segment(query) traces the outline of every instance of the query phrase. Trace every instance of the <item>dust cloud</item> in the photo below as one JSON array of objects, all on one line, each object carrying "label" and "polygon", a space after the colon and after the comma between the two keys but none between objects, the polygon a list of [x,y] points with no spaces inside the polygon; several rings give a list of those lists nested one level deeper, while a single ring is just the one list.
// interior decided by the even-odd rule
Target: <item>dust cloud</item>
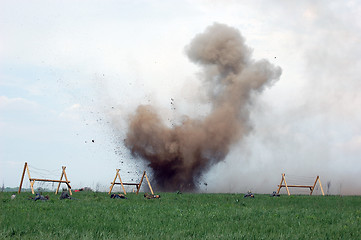
[{"label": "dust cloud", "polygon": [[155,107],[148,105],[140,105],[129,118],[129,126],[125,141],[125,145],[135,157],[143,160],[153,171],[153,179],[160,190],[167,191],[179,190],[186,191],[192,191],[197,189],[197,179],[210,169],[213,165],[225,159],[233,145],[243,139],[252,129],[249,112],[252,107],[253,99],[267,87],[271,86],[281,76],[281,68],[273,65],[266,60],[252,60],[252,50],[245,44],[245,40],[238,30],[223,24],[215,23],[207,28],[204,32],[196,35],[185,49],[186,53],[190,60],[201,67],[202,91],[206,92],[211,111],[204,117],[192,118],[188,116],[183,116],[181,122],[172,126],[166,124]]}]

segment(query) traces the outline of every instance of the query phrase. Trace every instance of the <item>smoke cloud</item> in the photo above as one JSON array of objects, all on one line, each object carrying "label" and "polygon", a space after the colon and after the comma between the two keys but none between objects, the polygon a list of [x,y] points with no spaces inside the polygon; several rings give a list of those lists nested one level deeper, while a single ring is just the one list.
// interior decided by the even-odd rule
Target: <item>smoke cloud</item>
[{"label": "smoke cloud", "polygon": [[202,90],[206,91],[211,107],[208,115],[204,117],[192,118],[184,116],[181,123],[170,127],[162,121],[161,117],[155,108],[149,105],[140,105],[129,119],[129,128],[124,143],[133,155],[145,161],[154,172],[154,179],[161,190],[170,191],[174,190],[191,191],[197,188],[196,180],[213,165],[225,159],[232,146],[246,136],[252,129],[252,124],[249,117],[249,111],[252,106],[252,100],[268,86],[278,80],[281,74],[281,69],[271,64],[266,60],[255,61],[251,57],[253,51],[245,44],[245,40],[237,29],[221,24],[215,23],[207,28],[203,33],[196,35],[186,48],[186,52],[190,60],[200,66],[202,70]]}]

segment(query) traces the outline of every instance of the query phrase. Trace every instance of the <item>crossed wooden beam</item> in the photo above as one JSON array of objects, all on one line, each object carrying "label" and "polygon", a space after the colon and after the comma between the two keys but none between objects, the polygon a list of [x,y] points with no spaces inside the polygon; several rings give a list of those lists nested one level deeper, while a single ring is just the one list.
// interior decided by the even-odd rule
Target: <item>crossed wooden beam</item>
[{"label": "crossed wooden beam", "polygon": [[[313,192],[318,181],[320,186],[322,194],[324,197],[324,192],[321,181],[319,177],[320,176],[317,176],[315,181],[313,185],[288,185],[285,178],[285,174],[283,172],[282,174],[282,178],[280,184],[278,186],[277,194],[279,194],[281,188],[284,187],[286,188],[288,195],[290,195],[290,192],[288,188],[290,187],[305,188],[309,188],[310,190],[310,194],[311,196]],[[281,183],[285,182],[284,183],[284,184]]]},{"label": "crossed wooden beam", "polygon": [[[126,195],[126,193],[124,185],[131,185],[136,186],[137,190],[136,194],[138,194],[144,178],[145,177],[148,184],[150,190],[153,195],[154,195],[154,193],[148,178],[146,174],[146,171],[144,171],[140,181],[139,183],[126,183],[122,182],[121,178],[119,173],[120,169],[116,169],[116,174],[114,179],[113,182],[111,182],[110,190],[109,190],[108,194],[110,194],[115,184],[116,185],[121,185],[122,188],[125,195]],[[116,182],[116,180],[118,177],[120,182]]]},{"label": "crossed wooden beam", "polygon": [[[18,191],[19,194],[21,191],[22,186],[25,174],[25,170],[27,173],[29,178],[31,190],[32,190],[32,194],[35,194],[33,186],[36,181],[51,182],[57,182],[58,184],[57,190],[56,190],[55,194],[57,194],[59,190],[60,186],[61,183],[65,183],[68,187],[68,189],[71,196],[72,194],[71,189],[70,182],[68,179],[65,171],[66,167],[64,166],[62,166],[62,171],[61,175],[60,180],[41,179],[37,178],[31,178],[29,168],[27,162],[25,162],[20,184]],[[64,175],[65,179],[66,180],[62,180]]]}]

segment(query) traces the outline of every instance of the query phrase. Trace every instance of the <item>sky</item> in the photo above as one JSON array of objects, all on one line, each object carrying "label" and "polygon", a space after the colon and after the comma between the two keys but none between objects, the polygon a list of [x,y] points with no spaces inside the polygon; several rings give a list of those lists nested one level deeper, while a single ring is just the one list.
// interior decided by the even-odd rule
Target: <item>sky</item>
[{"label": "sky", "polygon": [[[72,188],[89,187],[101,190],[108,189],[119,167],[123,181],[137,181],[144,170],[151,171],[142,161],[132,156],[123,143],[127,129],[127,120],[139,104],[151,104],[160,109],[164,118],[180,119],[183,115],[198,116],[207,111],[199,77],[200,69],[185,55],[185,48],[195,36],[214,23],[222,23],[239,30],[252,50],[254,60],[266,59],[283,70],[280,79],[258,96],[250,112],[253,129],[246,138],[234,144],[226,159],[214,166],[199,179],[201,192],[244,192],[248,190],[261,193],[270,193],[275,190],[281,179],[281,173],[285,173],[289,184],[312,183],[318,174],[326,192],[330,194],[361,194],[361,60],[361,3],[356,1],[182,1],[13,1],[0,0],[0,184],[11,187],[19,185],[24,162],[28,162],[32,177],[59,179],[61,172],[61,166],[65,166]],[[35,187],[55,187],[50,183],[36,183]],[[176,109],[170,105],[173,98]]]}]

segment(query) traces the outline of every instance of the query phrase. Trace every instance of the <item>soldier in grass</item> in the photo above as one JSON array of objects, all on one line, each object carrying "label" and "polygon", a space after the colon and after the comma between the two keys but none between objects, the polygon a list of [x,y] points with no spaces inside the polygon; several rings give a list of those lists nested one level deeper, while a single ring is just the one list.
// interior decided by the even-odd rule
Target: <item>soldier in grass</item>
[{"label": "soldier in grass", "polygon": [[278,197],[281,195],[279,194],[275,191],[273,191],[273,193],[269,196],[274,197]]},{"label": "soldier in grass", "polygon": [[150,199],[156,199],[160,198],[160,195],[154,195],[146,193],[144,195],[145,198]]},{"label": "soldier in grass", "polygon": [[67,191],[63,191],[60,197],[60,200],[67,199],[72,199],[68,193]]},{"label": "soldier in grass", "polygon": [[254,198],[254,194],[250,191],[248,191],[248,193],[244,195],[244,198],[250,197],[248,198]]},{"label": "soldier in grass", "polygon": [[128,198],[124,196],[126,195],[120,194],[112,194],[110,197],[114,199],[126,199]]},{"label": "soldier in grass", "polygon": [[44,196],[43,197],[42,193],[36,193],[36,195],[33,199],[33,197],[29,197],[29,200],[33,200],[36,201],[40,200],[45,201],[49,200],[49,196],[48,195]]}]

